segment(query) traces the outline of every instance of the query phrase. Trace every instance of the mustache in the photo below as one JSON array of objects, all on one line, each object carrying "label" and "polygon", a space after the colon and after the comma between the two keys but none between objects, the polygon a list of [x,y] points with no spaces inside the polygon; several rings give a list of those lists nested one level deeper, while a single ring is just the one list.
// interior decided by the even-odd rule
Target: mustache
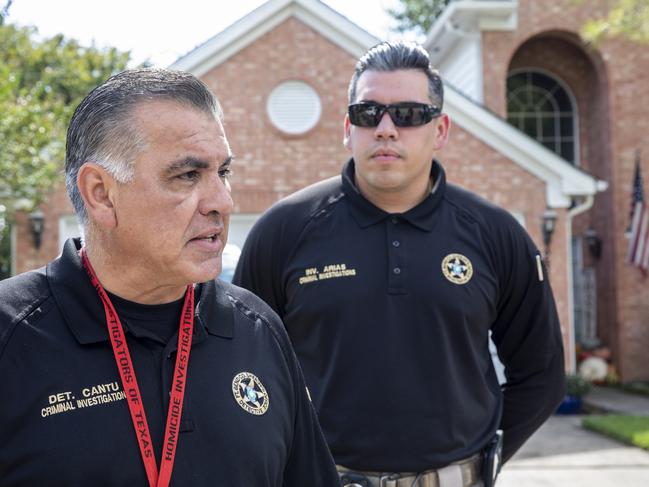
[{"label": "mustache", "polygon": [[404,150],[400,147],[396,146],[392,144],[381,144],[370,148],[369,153],[370,157],[375,157],[379,155],[386,155],[397,156],[403,158],[406,154]]}]

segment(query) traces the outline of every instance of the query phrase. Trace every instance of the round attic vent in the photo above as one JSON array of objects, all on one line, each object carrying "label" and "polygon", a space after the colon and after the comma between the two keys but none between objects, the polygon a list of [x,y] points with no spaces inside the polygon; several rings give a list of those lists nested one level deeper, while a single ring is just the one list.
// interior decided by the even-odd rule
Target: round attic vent
[{"label": "round attic vent", "polygon": [[270,120],[279,130],[289,134],[300,134],[306,132],[315,126],[321,116],[321,104],[319,96],[311,86],[301,81],[286,81],[275,87],[268,98],[267,109]]}]

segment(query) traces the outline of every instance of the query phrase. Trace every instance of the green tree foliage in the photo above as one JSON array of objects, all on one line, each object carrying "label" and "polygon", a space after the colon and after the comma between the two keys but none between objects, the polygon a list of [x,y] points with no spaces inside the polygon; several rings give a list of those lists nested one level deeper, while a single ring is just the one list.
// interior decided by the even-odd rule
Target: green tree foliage
[{"label": "green tree foliage", "polygon": [[649,43],[649,0],[615,0],[610,2],[611,6],[606,17],[602,19],[594,19],[587,22],[580,31],[582,36],[587,42],[597,43],[606,38],[618,36],[627,38],[634,41],[645,43]]},{"label": "green tree foliage", "polygon": [[11,214],[19,201],[27,210],[41,202],[45,194],[60,177],[64,157],[65,131],[74,108],[89,91],[112,74],[125,68],[130,54],[120,52],[113,48],[102,50],[92,47],[81,47],[76,40],[66,40],[61,34],[44,40],[38,39],[36,29],[5,24],[0,26],[0,115],[0,201]]},{"label": "green tree foliage", "polygon": [[451,0],[401,0],[401,4],[399,8],[395,9],[387,9],[388,12],[398,23],[395,29],[400,32],[409,31],[414,31],[418,33],[427,33],[434,21],[441,13]]},{"label": "green tree foliage", "polygon": [[35,28],[19,27],[6,23],[10,2],[6,2],[0,9],[0,278],[7,276],[9,262],[9,229],[15,209],[20,208],[29,211],[40,203],[57,182],[62,181],[66,129],[75,107],[88,92],[112,74],[125,69],[130,54],[121,52],[113,48],[82,47],[77,41],[66,39],[61,34],[47,39],[40,38]]}]

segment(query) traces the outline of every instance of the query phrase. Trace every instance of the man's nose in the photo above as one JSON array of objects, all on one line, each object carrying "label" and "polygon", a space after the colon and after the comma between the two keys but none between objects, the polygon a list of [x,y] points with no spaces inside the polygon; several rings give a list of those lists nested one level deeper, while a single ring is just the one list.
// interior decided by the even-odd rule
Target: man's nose
[{"label": "man's nose", "polygon": [[398,138],[398,131],[396,126],[392,120],[387,110],[383,115],[379,123],[375,129],[375,138],[381,140],[393,140]]},{"label": "man's nose", "polygon": [[213,212],[226,216],[232,212],[233,208],[233,201],[231,196],[230,185],[228,180],[217,175],[209,178],[209,183],[202,188],[201,200],[199,209],[202,214],[207,215]]}]

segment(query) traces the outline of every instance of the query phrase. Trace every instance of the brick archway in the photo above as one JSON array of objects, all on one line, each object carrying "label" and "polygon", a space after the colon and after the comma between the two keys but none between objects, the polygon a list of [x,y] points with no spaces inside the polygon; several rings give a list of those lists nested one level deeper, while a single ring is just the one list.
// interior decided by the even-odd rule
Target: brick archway
[{"label": "brick archway", "polygon": [[[611,181],[613,172],[609,101],[609,89],[605,65],[599,53],[587,47],[575,33],[563,31],[547,31],[538,33],[526,39],[513,49],[507,70],[507,74],[529,70],[545,72],[562,81],[574,95],[579,121],[578,139],[579,143],[579,166],[599,179]],[[613,284],[616,280],[614,260],[615,236],[609,223],[614,219],[613,193],[609,191],[597,197],[592,210],[574,219],[573,235],[577,253],[585,271],[595,282],[597,308],[596,313],[597,336],[607,345],[616,351],[617,343],[614,327],[617,305]],[[590,255],[583,242],[583,236],[588,229],[594,229],[603,241],[601,256],[597,259]],[[576,270],[575,283],[580,280]],[[507,84],[503,80],[503,91]]]}]

